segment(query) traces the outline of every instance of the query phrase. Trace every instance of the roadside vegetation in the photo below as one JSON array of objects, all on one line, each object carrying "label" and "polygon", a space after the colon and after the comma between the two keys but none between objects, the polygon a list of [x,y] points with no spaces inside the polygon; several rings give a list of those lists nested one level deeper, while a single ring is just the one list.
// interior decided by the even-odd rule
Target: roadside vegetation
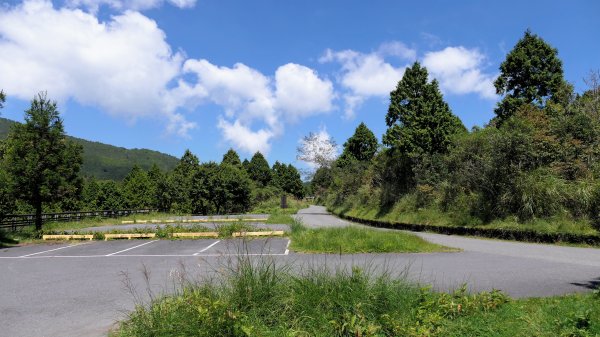
[{"label": "roadside vegetation", "polygon": [[[407,69],[395,90],[391,92],[388,114],[381,113],[388,127],[380,145],[374,134],[363,124],[358,126],[354,135],[345,142],[341,156],[313,162],[319,167],[312,178],[312,187],[320,202],[336,213],[364,219],[442,226],[499,229],[525,237],[528,232],[553,234],[557,239],[578,235],[577,241],[586,241],[588,236],[594,240],[598,239],[600,224],[600,71],[592,71],[585,79],[588,89],[580,93],[574,92],[572,85],[565,80],[558,51],[537,35],[527,30],[500,66],[500,74],[495,83],[496,90],[502,97],[494,111],[496,115],[485,127],[476,127],[468,131],[445,102],[435,79],[430,81],[428,70],[417,62]],[[328,148],[321,144],[311,148]]]},{"label": "roadside vegetation", "polygon": [[456,251],[456,250],[428,242],[413,234],[397,231],[384,231],[354,226],[330,228],[321,228],[315,229],[307,228],[300,223],[293,222],[290,238],[291,240],[290,249],[296,252],[309,253],[357,254],[358,253],[420,253],[448,251]]},{"label": "roadside vegetation", "polygon": [[600,334],[600,298],[598,293],[580,294],[540,299],[513,300],[499,291],[470,293],[463,287],[449,293],[442,293],[408,283],[397,275],[393,277],[388,271],[365,268],[340,269],[333,271],[322,268],[308,267],[298,272],[292,272],[288,266],[279,266],[269,259],[252,260],[248,257],[242,257],[221,270],[219,278],[199,282],[182,279],[177,294],[161,297],[154,297],[150,304],[139,302],[136,308],[111,336],[116,337],[173,336],[416,336],[593,336]]}]

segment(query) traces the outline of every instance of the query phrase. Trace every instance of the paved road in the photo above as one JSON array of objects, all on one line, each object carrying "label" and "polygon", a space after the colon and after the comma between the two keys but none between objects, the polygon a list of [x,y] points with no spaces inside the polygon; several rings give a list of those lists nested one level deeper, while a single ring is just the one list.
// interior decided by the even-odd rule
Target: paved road
[{"label": "paved road", "polygon": [[[298,254],[287,251],[288,239],[261,239],[249,241],[208,239],[204,240],[156,241],[134,240],[129,241],[87,242],[74,245],[57,244],[0,249],[0,336],[105,336],[110,328],[134,307],[134,298],[124,287],[126,274],[145,299],[147,287],[155,292],[171,291],[184,269],[190,278],[212,277],[240,253],[249,253],[257,259],[273,259],[280,264],[288,264],[298,269],[311,265],[325,265],[335,267],[357,265],[367,268],[386,268],[413,280],[432,285],[441,290],[452,289],[466,282],[472,290],[501,289],[513,296],[543,296],[589,290],[600,282],[600,250],[485,240],[423,233],[418,233],[426,239],[462,249],[459,253],[324,255]],[[308,226],[346,226],[352,224],[328,215],[322,207],[311,207],[298,214]],[[151,274],[148,286],[143,275],[144,268]]]},{"label": "paved road", "polygon": [[[547,296],[587,290],[600,286],[600,249],[571,247],[495,240],[418,232],[415,234],[429,241],[451,247],[459,248],[463,252],[455,253],[429,254],[417,254],[411,255],[399,254],[391,260],[398,262],[409,260],[411,266],[409,276],[414,279],[431,283],[441,289],[454,286],[462,280],[470,285],[472,289],[500,289],[516,297]],[[302,220],[309,227],[366,226],[351,223],[328,214],[324,206],[310,206],[309,208],[299,211],[295,218]]]}]

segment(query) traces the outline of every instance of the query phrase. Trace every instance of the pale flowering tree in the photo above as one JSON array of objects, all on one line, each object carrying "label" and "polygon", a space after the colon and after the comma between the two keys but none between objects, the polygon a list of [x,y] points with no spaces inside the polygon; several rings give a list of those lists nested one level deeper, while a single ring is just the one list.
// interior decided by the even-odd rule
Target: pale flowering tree
[{"label": "pale flowering tree", "polygon": [[307,163],[311,166],[316,169],[324,167],[330,167],[336,159],[338,155],[338,147],[336,143],[325,130],[321,130],[320,132],[316,133],[311,132],[300,141],[300,145],[297,149],[297,160],[303,161]]}]

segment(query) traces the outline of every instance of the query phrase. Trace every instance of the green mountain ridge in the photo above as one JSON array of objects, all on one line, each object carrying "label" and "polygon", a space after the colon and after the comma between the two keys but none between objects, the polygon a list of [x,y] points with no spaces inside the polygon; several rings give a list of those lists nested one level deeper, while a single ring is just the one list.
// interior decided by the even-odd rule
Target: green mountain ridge
[{"label": "green mountain ridge", "polygon": [[[66,136],[70,139],[83,146],[83,164],[81,170],[81,175],[89,177],[94,177],[101,180],[122,180],[130,171],[135,164],[147,171],[154,163],[163,171],[173,169],[179,160],[176,157],[153,150],[143,149],[129,149],[69,136]],[[5,139],[8,135],[11,125],[18,122],[0,117],[0,139]]]}]

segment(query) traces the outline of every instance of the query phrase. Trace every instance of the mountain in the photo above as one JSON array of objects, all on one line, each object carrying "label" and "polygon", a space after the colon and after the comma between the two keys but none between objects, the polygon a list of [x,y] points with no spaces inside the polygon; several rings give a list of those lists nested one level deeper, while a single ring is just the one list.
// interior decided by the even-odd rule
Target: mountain
[{"label": "mountain", "polygon": [[[179,161],[176,157],[156,151],[145,149],[128,149],[68,136],[68,138],[83,146],[83,163],[81,171],[82,176],[92,176],[98,179],[105,180],[122,180],[136,164],[147,171],[154,163],[163,171],[173,169]],[[0,117],[0,139],[6,139],[11,125],[17,122]]]}]

